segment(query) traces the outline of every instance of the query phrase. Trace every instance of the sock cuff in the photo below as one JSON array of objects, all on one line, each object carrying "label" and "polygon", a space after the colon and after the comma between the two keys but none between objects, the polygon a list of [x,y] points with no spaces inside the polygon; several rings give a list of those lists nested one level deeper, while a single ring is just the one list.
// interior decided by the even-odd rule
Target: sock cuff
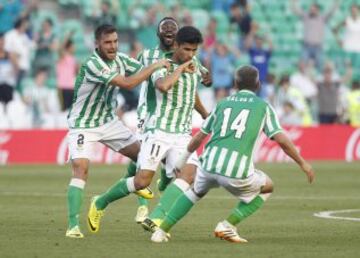
[{"label": "sock cuff", "polygon": [[190,185],[184,180],[179,178],[174,181],[174,185],[175,185],[183,192],[187,191],[190,187]]},{"label": "sock cuff", "polygon": [[86,182],[84,180],[77,178],[72,178],[69,184],[69,186],[78,187],[76,188],[84,189]]},{"label": "sock cuff", "polygon": [[259,197],[264,201],[265,201],[270,197],[271,193],[261,193],[263,194],[259,194]]},{"label": "sock cuff", "polygon": [[198,201],[200,200],[200,196],[199,198],[192,189],[190,189],[188,190],[184,193],[187,198],[194,204]]},{"label": "sock cuff", "polygon": [[131,178],[127,178],[126,181],[126,185],[128,189],[129,192],[131,193],[136,191],[134,181],[134,177],[129,177]]}]

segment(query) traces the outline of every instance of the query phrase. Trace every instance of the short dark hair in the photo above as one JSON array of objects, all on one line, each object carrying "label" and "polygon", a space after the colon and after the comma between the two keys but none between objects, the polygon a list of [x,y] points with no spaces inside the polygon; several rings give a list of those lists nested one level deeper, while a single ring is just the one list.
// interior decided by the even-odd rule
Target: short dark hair
[{"label": "short dark hair", "polygon": [[237,69],[235,73],[235,85],[239,90],[243,89],[247,89],[252,91],[256,91],[259,85],[259,72],[257,68],[253,66],[249,65],[244,65]]},{"label": "short dark hair", "polygon": [[96,40],[99,40],[103,34],[108,34],[112,33],[117,32],[116,28],[112,25],[108,24],[105,24],[98,26],[95,31],[95,35],[94,35]]},{"label": "short dark hair", "polygon": [[179,45],[185,43],[196,44],[200,44],[203,42],[203,38],[201,32],[196,28],[192,26],[183,26],[178,32],[176,36],[176,41]]},{"label": "short dark hair", "polygon": [[14,24],[14,28],[17,29],[21,27],[23,23],[27,22],[29,20],[25,17],[21,17],[17,19]]}]

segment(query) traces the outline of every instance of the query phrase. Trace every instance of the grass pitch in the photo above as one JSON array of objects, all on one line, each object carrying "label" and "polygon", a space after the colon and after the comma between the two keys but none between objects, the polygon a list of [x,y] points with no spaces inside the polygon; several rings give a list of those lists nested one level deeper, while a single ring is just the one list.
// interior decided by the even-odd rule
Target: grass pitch
[{"label": "grass pitch", "polygon": [[[260,164],[258,167],[268,173],[275,183],[275,192],[263,208],[238,226],[240,235],[248,239],[248,244],[231,244],[214,238],[212,232],[218,221],[225,218],[238,201],[222,189],[214,190],[194,207],[188,216],[173,228],[171,242],[164,244],[155,244],[150,242],[150,235],[133,221],[137,206],[136,196],[128,197],[109,206],[103,219],[99,233],[91,234],[86,227],[86,215],[91,196],[104,191],[125,172],[125,167],[104,165],[91,167],[81,217],[82,229],[86,236],[82,239],[66,239],[64,236],[66,228],[66,191],[70,176],[70,168],[66,166],[44,166],[36,165],[0,167],[0,257],[140,257],[147,258],[176,257],[213,258],[240,257],[318,257],[359,257],[360,249],[360,221],[352,221],[316,218],[312,215],[317,212],[331,210],[360,209],[360,163],[348,163],[328,162],[314,164],[317,175],[315,184],[309,185],[304,174],[293,164]],[[336,215],[355,218],[360,218],[360,210],[356,212]],[[155,205],[155,201],[151,201],[151,206]]]}]

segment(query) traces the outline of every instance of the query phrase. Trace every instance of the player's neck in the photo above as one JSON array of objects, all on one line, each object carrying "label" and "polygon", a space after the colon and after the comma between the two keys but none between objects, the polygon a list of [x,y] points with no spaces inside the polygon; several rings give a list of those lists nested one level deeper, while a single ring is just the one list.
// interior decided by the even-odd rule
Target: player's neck
[{"label": "player's neck", "polygon": [[165,46],[164,44],[160,43],[159,47],[162,51],[167,52],[173,51],[174,49],[174,45],[170,46]]}]

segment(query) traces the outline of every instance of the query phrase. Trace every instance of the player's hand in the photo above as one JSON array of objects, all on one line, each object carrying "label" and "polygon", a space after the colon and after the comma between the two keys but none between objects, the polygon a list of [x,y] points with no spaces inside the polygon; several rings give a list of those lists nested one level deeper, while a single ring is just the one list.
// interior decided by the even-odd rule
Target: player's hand
[{"label": "player's hand", "polygon": [[166,68],[168,70],[170,67],[170,62],[166,59],[162,59],[158,61],[157,64],[159,68]]},{"label": "player's hand", "polygon": [[210,73],[208,72],[201,72],[202,81],[201,81],[203,85],[207,86],[207,87],[211,86],[212,82],[212,78]]},{"label": "player's hand", "polygon": [[315,174],[312,167],[309,163],[305,162],[301,165],[301,168],[305,173],[307,176],[309,184],[313,182],[315,178]]},{"label": "player's hand", "polygon": [[186,62],[181,65],[182,71],[184,73],[194,73],[195,71],[195,66],[192,61],[193,60],[190,60]]}]

